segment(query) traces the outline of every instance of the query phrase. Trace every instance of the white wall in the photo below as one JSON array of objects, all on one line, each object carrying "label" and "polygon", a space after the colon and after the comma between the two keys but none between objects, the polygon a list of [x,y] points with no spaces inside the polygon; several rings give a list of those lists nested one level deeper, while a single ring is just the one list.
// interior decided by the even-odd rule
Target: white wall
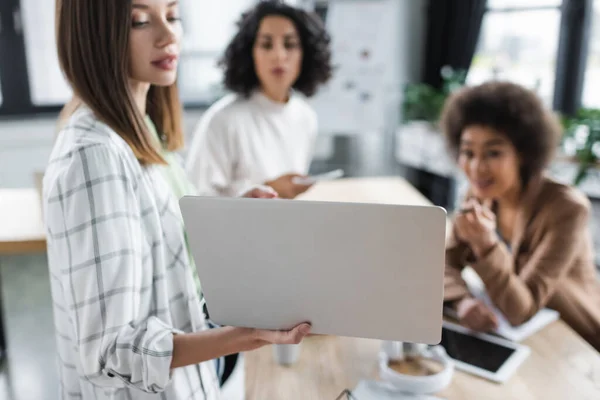
[{"label": "white wall", "polygon": [[[416,81],[420,78],[423,61],[425,39],[424,31],[427,0],[329,0],[326,25],[332,38],[332,61],[335,67],[334,76],[311,101],[319,116],[321,133],[326,134],[370,136],[394,130],[399,121],[403,89],[407,83]],[[361,56],[363,50],[370,50],[365,57]],[[370,95],[365,100],[364,95]]]},{"label": "white wall", "polygon": [[34,171],[43,170],[49,158],[54,135],[54,123],[52,119],[38,119],[17,120],[9,121],[0,121],[0,188],[29,187],[34,186]]},{"label": "white wall", "polygon": [[[398,50],[398,55],[399,59],[397,63],[399,70],[399,82],[401,86],[398,104],[402,104],[403,96],[403,89],[406,84],[417,82],[421,79],[425,58],[426,34],[426,19],[427,8],[430,0],[394,0],[399,2],[399,24],[398,31],[399,35]],[[396,122],[400,122],[401,114],[399,106]]]},{"label": "white wall", "polygon": [[[399,80],[402,87],[399,97],[398,104],[402,104],[403,98],[403,88],[408,83],[418,82],[421,78],[425,60],[426,32],[426,19],[427,8],[430,0],[395,0],[400,2],[399,34],[399,38],[398,52],[399,60],[397,64],[400,70],[399,75]],[[401,118],[401,107],[398,107],[398,112],[395,126],[397,126]]]},{"label": "white wall", "polygon": [[[21,188],[34,186],[34,172],[44,170],[50,156],[55,134],[55,117],[36,117],[10,120],[0,120],[0,188]],[[185,124],[186,136],[190,137],[190,133],[202,112],[185,112]]]}]

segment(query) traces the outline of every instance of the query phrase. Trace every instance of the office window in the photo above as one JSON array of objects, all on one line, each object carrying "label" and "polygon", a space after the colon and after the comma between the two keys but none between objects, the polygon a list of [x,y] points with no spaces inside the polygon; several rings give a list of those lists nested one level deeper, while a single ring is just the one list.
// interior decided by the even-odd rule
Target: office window
[{"label": "office window", "polygon": [[[56,112],[71,96],[72,92],[59,67],[55,41],[55,0],[0,0],[0,13],[3,17],[17,9],[16,25],[3,26],[3,40],[0,44],[0,51],[6,51],[11,57],[0,57],[0,69],[6,73],[0,93],[0,115],[15,115],[45,112]],[[222,80],[222,71],[217,66],[217,62],[237,28],[235,24],[239,19],[242,12],[256,4],[257,0],[229,0],[220,2],[213,8],[206,0],[180,0],[184,30],[179,75],[180,92],[185,105],[192,106],[205,106],[223,95]],[[303,6],[310,6],[314,0],[287,0],[288,3]]]},{"label": "office window", "polygon": [[[256,0],[229,0],[215,7],[208,7],[206,2],[194,0],[182,0],[180,5],[184,29],[179,80],[183,102],[200,103],[210,102],[222,95],[221,84],[222,73],[217,67],[217,61],[236,29],[235,23],[239,18],[242,12],[254,4]],[[71,90],[61,73],[56,53],[55,34],[54,1],[21,0],[25,31],[25,42],[32,103],[36,105],[52,105],[65,103],[71,97]]]},{"label": "office window", "polygon": [[71,90],[63,76],[58,62],[55,38],[55,1],[21,0],[21,9],[24,28],[25,47],[27,59],[27,66],[31,96],[31,101],[34,106],[60,105],[65,103],[71,97]]},{"label": "office window", "polygon": [[206,2],[195,0],[184,0],[180,2],[184,34],[179,79],[181,96],[186,103],[210,103],[222,95],[222,72],[217,66],[217,62],[231,38],[236,33],[236,23],[244,11],[254,5],[256,0],[229,0],[225,2],[220,2],[218,6],[209,7]]},{"label": "office window", "polygon": [[[215,7],[208,7],[206,2],[194,0],[181,0],[181,8],[184,30],[179,79],[182,99],[188,103],[209,103],[222,95],[221,83],[222,77],[221,71],[217,67],[217,61],[236,29],[235,24],[243,11],[255,3],[255,0],[229,0]],[[33,106],[58,105],[67,101],[71,95],[71,90],[61,73],[56,53],[55,34],[54,1],[21,0],[23,16],[28,73],[31,91],[31,97]]]},{"label": "office window", "polygon": [[551,105],[553,100],[560,29],[561,11],[561,0],[489,0],[488,10],[484,16],[478,46],[467,79],[468,83],[475,84],[497,79],[512,81],[536,90],[546,104]]},{"label": "office window", "polygon": [[522,9],[520,8],[554,7],[560,7],[562,4],[562,0],[488,0],[488,6],[491,10],[498,9],[517,8]]},{"label": "office window", "polygon": [[600,108],[600,0],[594,0],[593,5],[592,23],[589,39],[589,48],[587,64],[586,68],[584,86],[582,100],[583,107]]}]

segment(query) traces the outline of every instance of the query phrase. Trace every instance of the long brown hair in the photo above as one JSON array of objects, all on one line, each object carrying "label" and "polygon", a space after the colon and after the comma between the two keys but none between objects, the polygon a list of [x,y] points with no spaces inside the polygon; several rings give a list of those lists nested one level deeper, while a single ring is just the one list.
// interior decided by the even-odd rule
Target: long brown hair
[{"label": "long brown hair", "polygon": [[[127,142],[140,162],[144,164],[165,163],[153,143],[142,115],[136,106],[129,83],[129,37],[131,25],[132,0],[56,0],[56,33],[58,56],[61,67],[76,96],[92,110],[98,118],[107,124]],[[181,106],[176,84],[166,87],[151,86],[147,99],[147,111],[158,131],[166,136],[166,148],[172,152],[183,146],[182,118]]]}]

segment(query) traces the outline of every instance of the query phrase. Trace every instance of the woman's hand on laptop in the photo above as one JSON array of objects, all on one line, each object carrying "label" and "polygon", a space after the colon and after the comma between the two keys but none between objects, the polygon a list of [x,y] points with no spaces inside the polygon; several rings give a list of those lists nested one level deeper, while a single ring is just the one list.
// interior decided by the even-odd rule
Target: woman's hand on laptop
[{"label": "woman's hand on laptop", "polygon": [[248,198],[263,198],[270,199],[278,197],[278,193],[272,188],[268,186],[264,185],[258,185],[253,187],[246,192],[241,195],[241,197]]},{"label": "woman's hand on laptop", "polygon": [[308,323],[302,323],[290,330],[286,331],[267,330],[248,328],[234,328],[239,329],[243,332],[243,335],[249,338],[248,342],[243,351],[250,351],[271,344],[298,344],[310,333],[311,325]]},{"label": "woman's hand on laptop", "polygon": [[173,334],[173,353],[171,363],[171,368],[177,368],[200,363],[227,355],[241,352],[254,350],[269,344],[299,344],[310,331],[312,326],[308,323],[302,323],[287,331],[279,331],[227,326],[190,333]]},{"label": "woman's hand on laptop", "polygon": [[308,190],[312,185],[308,184],[293,183],[295,178],[305,178],[305,175],[294,174],[292,173],[283,175],[271,181],[265,182],[265,186],[266,185],[274,189],[278,193],[281,198],[288,199],[294,199],[294,198]]},{"label": "woman's hand on laptop", "polygon": [[495,330],[498,326],[498,322],[496,316],[490,308],[480,300],[468,297],[459,301],[456,307],[456,309],[460,322],[468,328],[480,332],[489,332]]}]

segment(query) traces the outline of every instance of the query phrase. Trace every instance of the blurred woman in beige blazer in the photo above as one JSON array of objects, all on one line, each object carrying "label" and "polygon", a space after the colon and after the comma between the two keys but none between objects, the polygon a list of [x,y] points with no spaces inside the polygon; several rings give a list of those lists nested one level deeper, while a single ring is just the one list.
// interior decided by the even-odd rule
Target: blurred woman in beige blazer
[{"label": "blurred woman in beige blazer", "polygon": [[600,286],[594,261],[592,241],[589,230],[590,202],[581,192],[544,176],[543,172],[551,160],[561,132],[560,125],[533,92],[514,84],[495,82],[461,90],[448,101],[443,114],[442,126],[448,142],[469,182],[469,191],[462,208],[453,219],[453,230],[446,249],[445,299],[457,312],[462,323],[475,330],[485,331],[493,329],[497,322],[491,310],[483,303],[471,297],[461,274],[463,267],[470,265],[484,282],[487,292],[494,304],[514,326],[525,322],[543,307],[555,309],[567,323],[600,352]]}]

